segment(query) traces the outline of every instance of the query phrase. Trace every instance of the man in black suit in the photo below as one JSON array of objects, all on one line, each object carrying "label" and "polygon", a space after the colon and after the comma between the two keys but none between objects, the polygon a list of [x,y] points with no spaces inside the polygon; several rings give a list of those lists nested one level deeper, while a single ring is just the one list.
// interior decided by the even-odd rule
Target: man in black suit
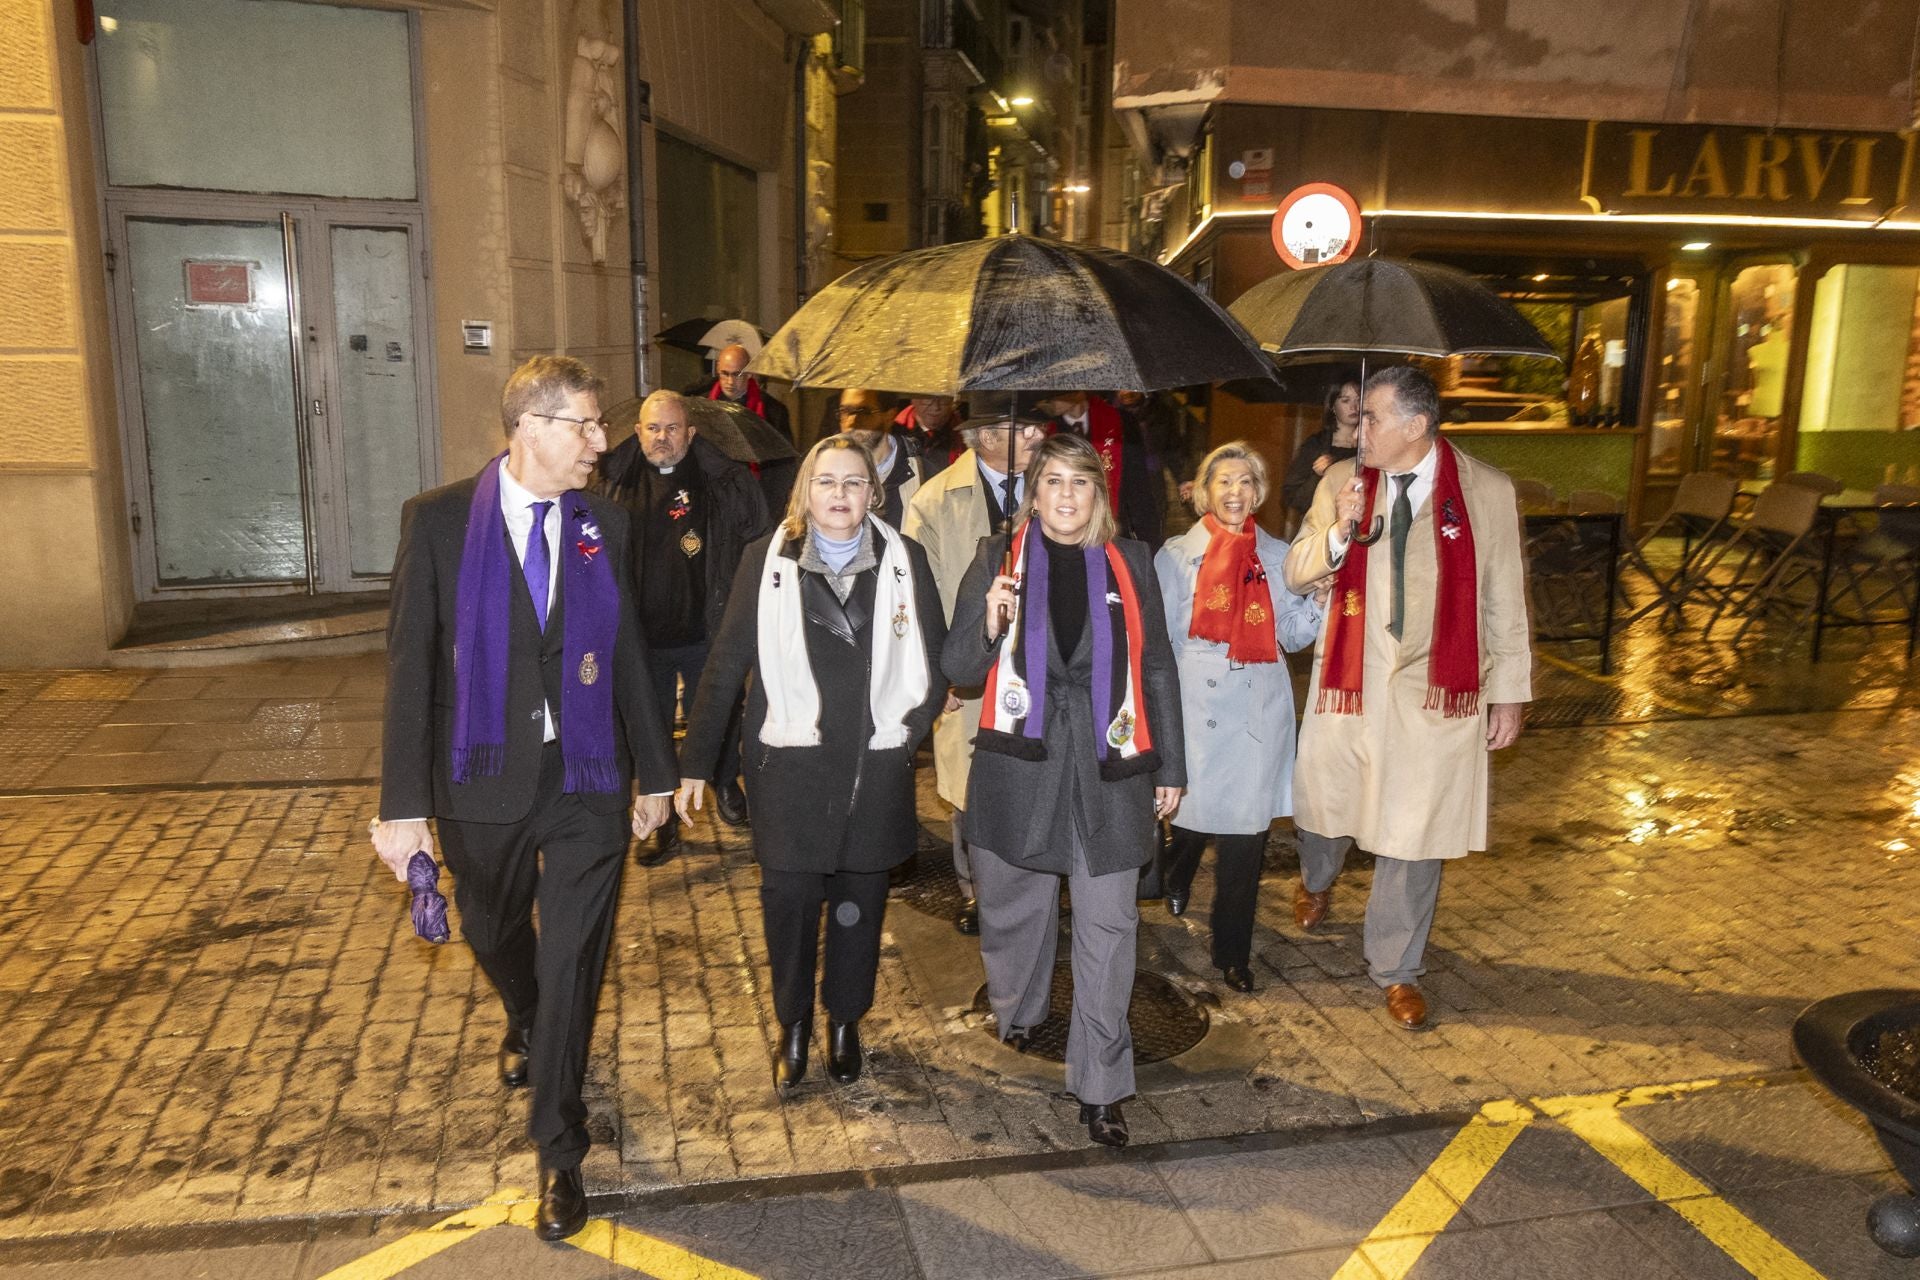
[{"label": "man in black suit", "polygon": [[624,813],[638,781],[631,826],[643,839],[665,820],[678,769],[654,701],[631,589],[627,515],[619,506],[582,493],[605,442],[598,377],[567,357],[535,357],[513,372],[502,395],[507,451],[472,478],[419,495],[406,504],[392,584],[381,800],[372,840],[379,858],[403,881],[412,854],[433,848],[427,818],[436,818],[446,863],[453,873],[462,930],[502,1001],[508,1025],[497,1060],[504,1085],[533,1085],[529,1125],[540,1169],[539,1235],[554,1241],[579,1231],[588,1217],[579,1169],[589,1144],[581,1089],[627,841]]}]

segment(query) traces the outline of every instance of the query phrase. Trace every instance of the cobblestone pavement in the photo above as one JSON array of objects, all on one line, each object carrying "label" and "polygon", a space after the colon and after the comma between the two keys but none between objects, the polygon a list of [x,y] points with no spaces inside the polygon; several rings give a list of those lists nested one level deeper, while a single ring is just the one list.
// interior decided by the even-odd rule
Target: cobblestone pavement
[{"label": "cobblestone pavement", "polygon": [[[1252,997],[1220,991],[1207,1042],[1230,1046],[1195,1068],[1147,1076],[1127,1115],[1143,1145],[1249,1133],[1308,1133],[1391,1118],[1470,1113],[1483,1102],[1788,1069],[1787,1024],[1805,1002],[1833,991],[1901,982],[1920,958],[1910,907],[1920,886],[1920,712],[1896,644],[1837,645],[1810,678],[1781,665],[1748,669],[1681,646],[1603,682],[1576,653],[1548,670],[1545,700],[1589,698],[1592,723],[1535,731],[1495,766],[1494,851],[1449,867],[1429,961],[1436,1030],[1411,1037],[1388,1022],[1358,953],[1367,868],[1357,865],[1337,892],[1331,927],[1308,938],[1290,924],[1291,842],[1280,823],[1263,888]],[[296,786],[267,770],[245,784],[217,785],[202,774],[190,786],[104,793],[40,776],[0,803],[0,1158],[0,1239],[82,1237],[128,1228],[466,1207],[533,1179],[521,1098],[503,1098],[491,1071],[499,1013],[465,950],[413,940],[398,889],[365,852],[374,791],[362,782]],[[743,840],[700,825],[687,857],[628,876],[589,1082],[597,1145],[588,1165],[590,1190],[640,1192],[699,1183],[1079,1152],[1086,1138],[1054,1070],[1001,1051],[967,1008],[980,979],[976,947],[941,921],[895,903],[868,1040],[870,1071],[849,1089],[812,1079],[784,1103],[770,1089],[766,1031],[772,1021],[751,856]],[[250,706],[218,724],[259,722],[272,706],[316,704],[301,738],[367,701],[367,663],[331,661],[262,675],[248,692],[142,698],[156,682],[245,678],[72,673],[0,678],[0,723],[66,732],[57,703],[81,705],[95,734],[144,701]],[[1143,962],[1194,990],[1208,990],[1205,872],[1187,918],[1143,908]],[[1847,709],[1725,719],[1799,701]],[[927,799],[928,843],[944,845],[944,815]],[[45,767],[85,757],[84,736]]]}]

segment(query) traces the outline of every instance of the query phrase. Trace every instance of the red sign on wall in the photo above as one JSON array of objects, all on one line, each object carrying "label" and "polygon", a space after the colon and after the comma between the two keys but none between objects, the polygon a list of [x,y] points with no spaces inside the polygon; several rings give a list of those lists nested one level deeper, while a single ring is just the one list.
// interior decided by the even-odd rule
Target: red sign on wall
[{"label": "red sign on wall", "polygon": [[192,306],[221,305],[245,305],[252,303],[250,264],[244,261],[201,261],[187,260],[185,266],[186,302]]}]

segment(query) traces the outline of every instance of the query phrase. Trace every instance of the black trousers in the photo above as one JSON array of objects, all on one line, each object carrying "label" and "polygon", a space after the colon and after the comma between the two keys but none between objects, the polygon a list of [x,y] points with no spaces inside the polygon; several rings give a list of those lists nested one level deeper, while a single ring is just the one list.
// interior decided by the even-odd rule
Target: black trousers
[{"label": "black trousers", "polygon": [[1216,847],[1215,893],[1210,914],[1213,965],[1218,968],[1250,965],[1253,925],[1267,833],[1217,835],[1192,831],[1172,824],[1164,883],[1169,893],[1188,893],[1208,839],[1213,839]]},{"label": "black trousers", "polygon": [[[529,1135],[543,1160],[554,1169],[578,1166],[590,1146],[581,1092],[629,832],[626,813],[594,814],[578,797],[564,794],[562,756],[557,743],[546,746],[532,810],[523,821],[506,824],[439,821],[442,850],[453,876],[462,932],[499,995],[509,1023],[528,1032],[531,1097]],[[537,901],[541,923],[537,936],[531,919]]]},{"label": "black trousers", "polygon": [[[654,685],[655,700],[665,718],[668,735],[672,735],[675,715],[676,681],[685,684],[681,700],[689,713],[694,705],[711,646],[709,640],[686,646],[649,649],[647,656],[648,670]],[[713,781],[717,783],[738,778],[741,766],[740,736],[744,699],[736,699]]]},{"label": "black trousers", "polygon": [[781,1025],[812,1018],[821,908],[828,907],[824,969],[819,982],[821,998],[832,1022],[855,1022],[870,1009],[873,999],[889,880],[888,872],[841,872],[824,874],[763,869],[760,892],[776,1016]]}]

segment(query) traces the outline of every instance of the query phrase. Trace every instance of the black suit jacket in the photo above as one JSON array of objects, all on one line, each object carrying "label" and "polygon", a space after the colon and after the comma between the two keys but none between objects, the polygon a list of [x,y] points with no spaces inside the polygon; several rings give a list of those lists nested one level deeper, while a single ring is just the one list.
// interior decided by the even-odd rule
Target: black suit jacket
[{"label": "black suit jacket", "polygon": [[[506,762],[501,774],[454,785],[451,779],[453,660],[459,570],[477,477],[421,494],[406,502],[391,589],[380,814],[383,820],[429,816],[475,822],[510,823],[524,819],[531,810],[539,777],[544,734],[543,708],[551,707],[557,726],[562,704],[565,581],[564,574],[543,635],[507,535],[507,555],[517,570],[511,574]],[[615,736],[622,778],[639,780],[642,793],[670,792],[678,782],[674,756],[655,706],[630,582],[628,515],[614,503],[576,492],[562,499],[586,501],[602,531],[620,596],[620,620],[610,668],[617,724]],[[629,787],[617,791],[582,795],[585,804],[598,813],[616,812],[629,802]]]}]

